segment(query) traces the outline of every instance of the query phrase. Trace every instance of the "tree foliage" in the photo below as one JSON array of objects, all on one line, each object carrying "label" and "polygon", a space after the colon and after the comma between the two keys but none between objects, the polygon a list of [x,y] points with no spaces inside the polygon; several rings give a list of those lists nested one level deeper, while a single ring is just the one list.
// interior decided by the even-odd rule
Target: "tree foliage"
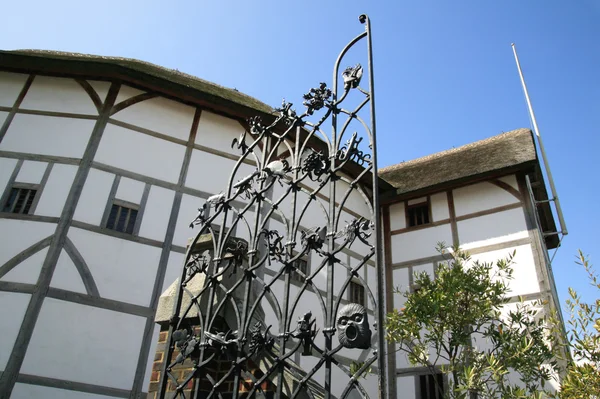
[{"label": "tree foliage", "polygon": [[[563,399],[600,398],[600,297],[593,303],[584,302],[579,294],[569,287],[570,298],[566,302],[570,316],[567,322],[568,332],[568,337],[574,359],[568,366],[566,376],[562,381],[560,397]],[[579,250],[577,263],[585,268],[591,285],[600,292],[600,285],[599,278],[587,257]]]},{"label": "tree foliage", "polygon": [[[513,278],[513,255],[493,263],[473,261],[467,253],[456,248],[449,252],[442,244],[438,250],[447,256],[447,261],[437,267],[435,279],[425,273],[416,274],[413,292],[399,292],[407,298],[404,307],[389,314],[387,320],[387,338],[406,354],[411,364],[426,367],[432,374],[438,370],[448,376],[447,389],[443,396],[451,398],[538,398],[543,396],[547,381],[559,372],[553,351],[558,345],[555,324],[544,311],[544,303],[537,301],[526,304],[521,301],[509,303],[510,290],[508,284]],[[438,385],[440,392],[444,389]]]}]

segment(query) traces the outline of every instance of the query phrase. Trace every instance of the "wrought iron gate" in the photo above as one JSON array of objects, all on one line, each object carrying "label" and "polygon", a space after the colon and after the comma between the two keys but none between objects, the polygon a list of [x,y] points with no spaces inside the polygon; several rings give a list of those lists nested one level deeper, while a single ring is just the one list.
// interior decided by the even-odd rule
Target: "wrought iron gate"
[{"label": "wrought iron gate", "polygon": [[[284,101],[273,122],[251,117],[246,131],[231,146],[241,153],[224,191],[207,199],[191,226],[198,230],[188,249],[175,298],[157,397],[232,398],[270,397],[293,398],[370,397],[363,386],[365,375],[377,369],[378,396],[385,396],[385,363],[383,357],[384,280],[382,265],[375,132],[375,113],[370,26],[368,17],[362,14],[359,18],[366,30],[350,41],[336,59],[331,89],[324,82],[303,96],[304,112],[297,112]],[[340,72],[340,65],[349,50],[366,38],[368,66],[365,70],[359,63]],[[367,79],[368,90],[359,85]],[[340,386],[340,376],[347,380]],[[332,130],[325,134],[329,122]]]}]

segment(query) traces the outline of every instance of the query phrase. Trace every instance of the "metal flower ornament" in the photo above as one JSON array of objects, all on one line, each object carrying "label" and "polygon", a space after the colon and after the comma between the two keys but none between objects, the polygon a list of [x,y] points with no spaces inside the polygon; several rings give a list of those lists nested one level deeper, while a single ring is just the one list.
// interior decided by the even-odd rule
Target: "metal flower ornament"
[{"label": "metal flower ornament", "polygon": [[[360,19],[366,29],[344,46],[335,63],[332,84],[320,83],[302,96],[302,112],[286,101],[273,114],[250,118],[245,131],[232,141],[231,149],[240,155],[221,192],[206,199],[190,226],[196,234],[189,244],[174,301],[157,397],[206,398],[307,398],[386,397],[386,374],[382,325],[384,316],[383,301],[385,283],[382,266],[375,127],[375,114],[370,22],[364,14]],[[366,43],[367,52],[357,60],[368,62],[366,69],[354,60],[351,67],[341,70],[350,49]],[[379,388],[371,391],[363,386],[363,378],[377,380]],[[361,368],[350,367],[360,358]],[[370,370],[378,370],[373,374],[362,377]]]}]

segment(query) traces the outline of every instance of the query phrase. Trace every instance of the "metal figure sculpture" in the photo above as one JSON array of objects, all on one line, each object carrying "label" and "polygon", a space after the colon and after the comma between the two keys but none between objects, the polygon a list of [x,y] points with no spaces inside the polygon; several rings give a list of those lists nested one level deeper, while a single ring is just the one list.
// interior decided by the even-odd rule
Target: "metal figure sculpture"
[{"label": "metal figure sculpture", "polygon": [[[248,129],[231,143],[240,156],[223,191],[208,198],[191,224],[197,231],[188,249],[175,296],[157,397],[196,398],[222,398],[223,386],[230,386],[232,399],[266,397],[265,387],[271,387],[276,398],[320,397],[331,398],[335,386],[337,398],[344,399],[353,391],[364,397],[370,397],[358,378],[375,367],[379,385],[378,397],[386,397],[386,366],[382,326],[384,314],[384,280],[378,190],[373,75],[370,24],[368,17],[362,15],[358,18],[367,28],[342,50],[335,64],[332,87],[323,82],[303,96],[303,112],[296,111],[291,103],[284,101],[271,120],[255,117],[248,119]],[[340,72],[340,65],[349,50],[365,38],[367,43],[367,69],[356,63]],[[365,289],[365,304],[342,304],[356,279]],[[334,368],[347,375],[349,381],[341,387],[337,377],[334,385],[332,379]],[[349,352],[362,357],[360,370],[350,368]],[[311,358],[310,368],[304,370],[295,362],[303,362],[296,354]],[[357,201],[362,202],[360,216],[348,207]],[[312,258],[312,271],[299,266]],[[320,217],[307,217],[314,207],[321,213]],[[257,168],[251,173],[241,171],[249,164]],[[374,318],[374,340],[369,323],[369,316]],[[325,133],[327,123],[331,123],[331,133]],[[368,88],[360,87],[368,76]],[[211,240],[212,248],[205,250]]]}]

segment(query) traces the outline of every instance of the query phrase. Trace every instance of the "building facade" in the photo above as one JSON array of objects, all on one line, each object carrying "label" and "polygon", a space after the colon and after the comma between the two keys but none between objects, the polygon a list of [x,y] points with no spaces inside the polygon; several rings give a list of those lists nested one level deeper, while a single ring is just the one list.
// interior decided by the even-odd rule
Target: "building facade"
[{"label": "building facade", "polygon": [[[0,332],[0,397],[99,398],[145,396],[157,377],[155,362],[160,360],[161,301],[168,302],[169,290],[179,276],[191,231],[188,224],[206,199],[221,191],[238,156],[230,145],[247,127],[245,120],[254,115],[269,117],[272,109],[256,99],[190,76],[138,61],[75,54],[34,52],[0,52],[0,229],[4,238],[0,244]],[[461,148],[381,170],[386,271],[388,279],[388,307],[402,305],[402,299],[392,293],[391,287],[409,287],[415,271],[433,272],[441,258],[434,250],[437,241],[461,245],[477,258],[492,260],[516,248],[517,262],[513,293],[531,300],[548,297],[550,306],[559,307],[545,251],[557,245],[553,237],[542,234],[555,228],[548,208],[538,207],[531,198],[546,199],[532,135],[529,130],[518,130]],[[411,368],[401,355],[388,357],[391,377],[402,397],[425,397],[420,387],[420,370]],[[369,294],[376,286],[376,274],[371,264],[341,293],[340,303],[362,302],[372,316]],[[340,370],[334,378],[347,378],[345,371],[352,360],[364,360],[370,351],[344,350],[339,354]],[[367,213],[362,197],[350,198],[344,208],[348,221]],[[369,247],[360,243],[343,253],[345,264],[356,265]],[[309,356],[298,356],[289,361],[300,369],[310,369],[317,362]],[[371,397],[377,397],[377,377],[369,374],[362,384]],[[293,316],[298,317],[317,306],[309,301],[300,303]],[[315,295],[326,290],[325,281],[315,275]],[[309,257],[301,267],[308,273],[320,260]],[[242,166],[237,179],[254,172],[251,163]],[[344,274],[335,285],[340,288],[350,276]],[[317,211],[306,218],[316,222],[321,217]],[[265,303],[264,319],[274,317]],[[263,275],[274,277],[277,270],[266,269]],[[269,228],[282,229],[276,219]],[[274,284],[276,297],[284,293]],[[273,196],[283,189],[275,185]],[[245,239],[242,230],[235,236]]]}]

